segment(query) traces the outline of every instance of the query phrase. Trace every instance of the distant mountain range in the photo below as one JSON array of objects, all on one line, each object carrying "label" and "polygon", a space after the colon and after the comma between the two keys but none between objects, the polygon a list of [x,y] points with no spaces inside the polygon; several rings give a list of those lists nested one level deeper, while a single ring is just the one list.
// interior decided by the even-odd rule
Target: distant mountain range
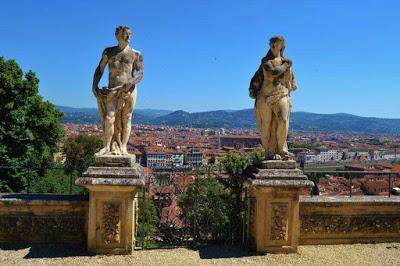
[{"label": "distant mountain range", "polygon": [[[146,124],[152,124],[176,126],[186,126],[202,128],[254,128],[256,125],[254,113],[254,109],[246,109],[237,111],[227,110],[222,110],[190,113],[181,110],[177,111],[162,110],[156,109],[135,109],[134,114],[133,123]],[[319,114],[304,112],[293,112],[291,115],[290,124],[291,130],[302,131],[336,132],[355,133],[382,133],[400,135],[400,119],[393,119],[365,117],[342,113],[334,114]],[[64,112],[64,116],[60,121],[64,123],[99,123],[99,118],[97,108],[76,108],[61,106],[55,106],[60,110]]]},{"label": "distant mountain range", "polygon": [[[62,124],[63,123],[83,124],[88,123],[86,124],[100,123],[100,119],[99,117],[97,108],[77,108],[62,106],[56,106],[60,111],[64,112],[64,116],[61,120]],[[134,118],[135,123],[147,124],[153,119],[170,114],[173,111],[158,109],[135,109],[134,112]]]}]

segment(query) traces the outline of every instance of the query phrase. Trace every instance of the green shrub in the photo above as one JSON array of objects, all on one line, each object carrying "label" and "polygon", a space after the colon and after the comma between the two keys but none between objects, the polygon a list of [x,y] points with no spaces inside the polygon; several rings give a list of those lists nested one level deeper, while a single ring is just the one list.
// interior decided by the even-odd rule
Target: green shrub
[{"label": "green shrub", "polygon": [[33,181],[30,191],[33,193],[45,193],[68,194],[85,194],[87,193],[84,188],[76,186],[74,183],[77,177],[76,173],[70,174],[72,175],[67,175],[62,168],[57,169],[52,169],[47,171],[44,177],[39,178]]},{"label": "green shrub", "polygon": [[230,193],[226,191],[223,185],[215,179],[211,178],[204,179],[196,179],[194,183],[189,186],[186,192],[180,195],[178,201],[182,211],[182,217],[186,225],[190,227],[193,231],[193,236],[195,241],[222,241],[229,237],[229,230],[228,226],[230,222],[231,208],[232,199]]},{"label": "green shrub", "polygon": [[139,197],[138,198],[139,202],[138,225],[137,230],[138,240],[145,244],[147,241],[148,236],[153,232],[154,232],[159,221],[156,210],[155,206],[152,200],[147,197],[144,193],[139,193]]}]

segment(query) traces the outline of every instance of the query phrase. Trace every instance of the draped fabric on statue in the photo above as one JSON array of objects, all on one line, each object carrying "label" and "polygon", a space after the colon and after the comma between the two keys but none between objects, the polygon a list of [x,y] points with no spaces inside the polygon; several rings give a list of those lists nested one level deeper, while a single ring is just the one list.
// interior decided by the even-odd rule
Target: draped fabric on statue
[{"label": "draped fabric on statue", "polygon": [[[136,91],[133,87],[129,92],[125,92],[122,88],[111,92],[107,95],[103,95],[99,93],[96,94],[96,97],[101,121],[103,130],[104,130],[105,126],[105,119],[107,119],[107,102],[111,100],[117,100],[117,103],[115,111],[114,132],[111,143],[110,153],[114,155],[122,155],[122,141],[124,132],[123,127],[123,115],[127,113],[127,112],[132,113],[132,105],[128,99],[136,96]],[[105,144],[105,139],[105,134],[103,134],[103,141]]]},{"label": "draped fabric on statue", "polygon": [[275,55],[269,50],[266,56],[262,58],[261,63],[251,80],[250,85],[250,96],[255,99],[255,110],[257,126],[261,136],[261,141],[267,157],[272,158],[276,158],[288,159],[293,156],[288,150],[287,142],[286,140],[289,127],[290,112],[292,106],[290,96],[291,91],[295,90],[297,86],[291,66],[290,60],[282,55],[283,48],[279,55]]}]

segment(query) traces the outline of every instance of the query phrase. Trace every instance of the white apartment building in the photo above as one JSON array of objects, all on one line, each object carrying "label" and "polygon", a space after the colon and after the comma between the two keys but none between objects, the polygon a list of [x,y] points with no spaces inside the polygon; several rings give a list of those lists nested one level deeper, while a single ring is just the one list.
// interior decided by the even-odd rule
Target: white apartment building
[{"label": "white apartment building", "polygon": [[300,161],[302,161],[305,163],[324,163],[334,161],[339,161],[342,159],[343,153],[342,151],[336,150],[325,150],[327,151],[322,151],[309,154],[304,153],[299,156],[301,156]]},{"label": "white apartment building", "polygon": [[182,153],[174,153],[154,152],[148,152],[147,154],[146,152],[147,163],[147,167],[154,168],[165,168],[182,167],[184,162],[184,157]]},{"label": "white apartment building", "polygon": [[383,156],[384,159],[389,160],[396,160],[400,159],[400,152],[395,152],[397,153],[391,152],[386,152]]}]

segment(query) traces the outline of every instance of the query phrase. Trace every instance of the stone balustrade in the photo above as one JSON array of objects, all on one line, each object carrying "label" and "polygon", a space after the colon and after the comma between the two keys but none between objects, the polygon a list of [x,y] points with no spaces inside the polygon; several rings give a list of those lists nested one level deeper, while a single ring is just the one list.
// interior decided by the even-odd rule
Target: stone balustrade
[{"label": "stone balustrade", "polygon": [[84,244],[86,241],[86,228],[88,208],[88,198],[84,196],[44,195],[4,194],[0,194],[0,243],[75,243]]},{"label": "stone balustrade", "polygon": [[379,196],[355,196],[351,197],[337,196],[332,197],[324,196],[316,197],[302,197],[300,203],[299,209],[301,222],[299,243],[312,245],[319,244],[341,244],[364,243],[387,242],[400,242],[400,197],[394,196],[390,198]]},{"label": "stone balustrade", "polygon": [[[299,245],[336,244],[390,242],[400,242],[400,197],[356,196],[351,198],[343,196],[330,197],[324,196],[300,197],[299,207],[300,221],[300,232]],[[71,243],[85,245],[86,239],[87,217],[89,208],[87,196],[39,195],[0,194],[0,243]]]}]

